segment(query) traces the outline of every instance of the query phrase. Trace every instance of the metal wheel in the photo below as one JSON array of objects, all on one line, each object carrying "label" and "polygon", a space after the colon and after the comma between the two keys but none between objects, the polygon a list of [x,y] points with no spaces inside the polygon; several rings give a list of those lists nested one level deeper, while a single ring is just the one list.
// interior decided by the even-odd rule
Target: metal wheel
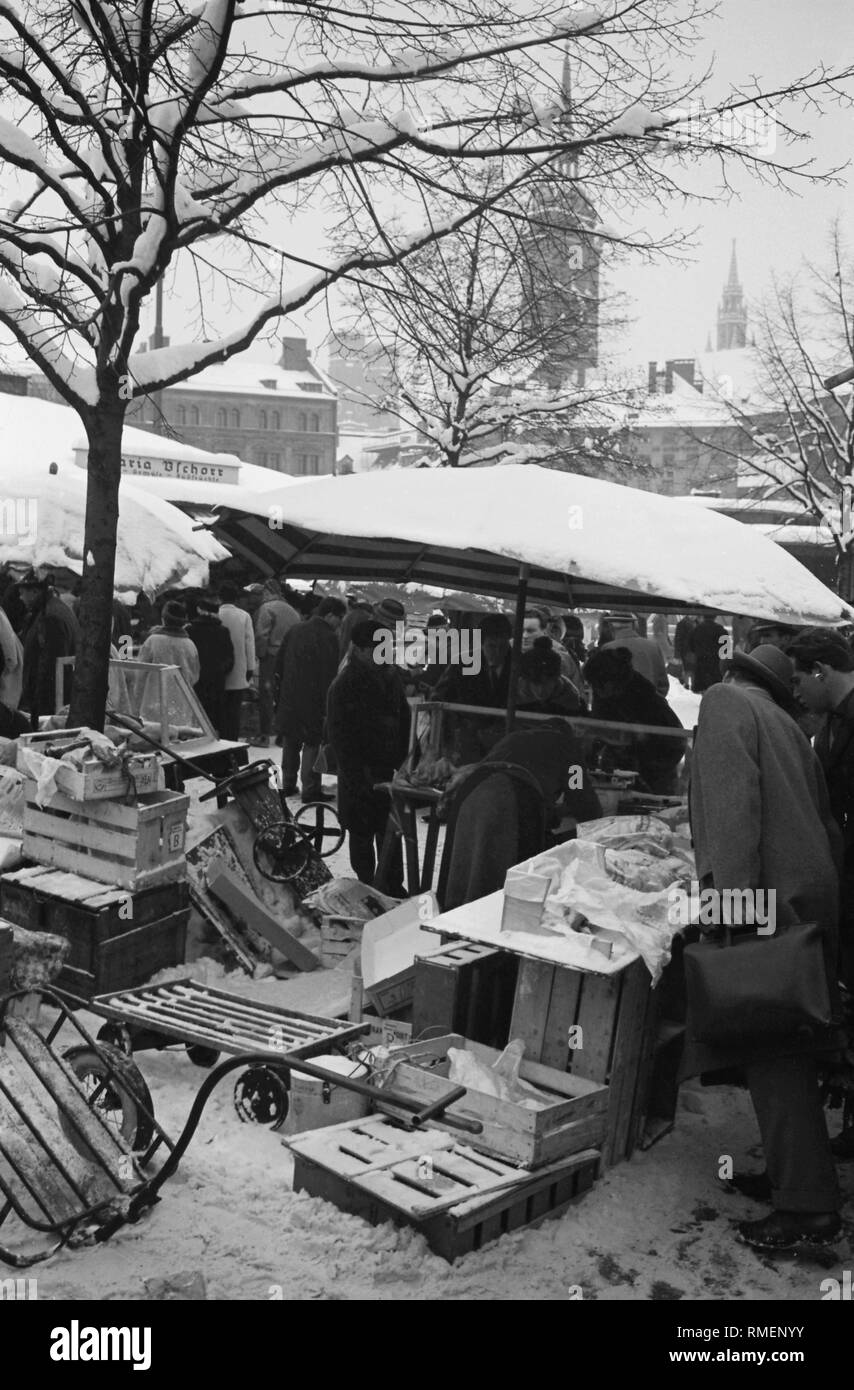
[{"label": "metal wheel", "polygon": [[[115,1133],[120,1134],[134,1151],[146,1150],[154,1136],[154,1129],[149,1113],[153,1114],[153,1102],[148,1088],[136,1064],[119,1048],[102,1042],[97,1050],[84,1045],[68,1049],[62,1056],[84,1088],[89,1104]],[[59,1122],[71,1144],[81,1153],[88,1154],[89,1147],[60,1108]]]},{"label": "metal wheel", "polygon": [[208,1069],[214,1066],[218,1060],[220,1055],[219,1051],[204,1045],[194,1044],[186,1044],[186,1053],[190,1061],[195,1065],[203,1069]]},{"label": "metal wheel", "polygon": [[311,846],[296,828],[293,822],[281,821],[263,828],[257,835],[253,844],[253,859],[256,867],[263,876],[275,882],[287,882],[299,876],[308,866]]},{"label": "metal wheel", "polygon": [[[336,852],[344,842],[345,832],[341,825],[336,809],[325,802],[310,802],[300,807],[294,815],[295,823],[310,842],[314,850],[323,858],[328,857]],[[324,847],[330,839],[332,844]]]},{"label": "metal wheel", "polygon": [[133,1049],[129,1030],[126,1025],[112,1021],[106,1023],[101,1027],[96,1036],[98,1042],[108,1044],[120,1050],[127,1056],[131,1056]]},{"label": "metal wheel", "polygon": [[286,1119],[289,1107],[289,1098],[287,1084],[289,1073],[262,1065],[249,1068],[238,1076],[234,1090],[234,1103],[237,1114],[241,1121],[269,1126],[273,1130],[278,1130]]}]

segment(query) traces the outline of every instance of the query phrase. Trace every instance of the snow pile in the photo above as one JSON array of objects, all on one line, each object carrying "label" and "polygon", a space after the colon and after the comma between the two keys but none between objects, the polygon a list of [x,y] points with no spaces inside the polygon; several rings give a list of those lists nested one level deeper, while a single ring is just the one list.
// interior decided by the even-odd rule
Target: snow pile
[{"label": "snow pile", "polygon": [[[792,556],[756,532],[757,528],[668,497],[531,464],[473,469],[388,470],[314,481],[282,492],[243,496],[239,509],[249,514],[247,529],[252,534],[256,517],[268,518],[273,502],[288,525],[312,534],[410,541],[422,549],[422,556],[403,555],[399,577],[462,585],[487,593],[495,586],[495,554],[573,579],[587,579],[656,597],[790,623],[819,624],[849,620],[850,609]],[[367,546],[364,554],[375,555],[378,548]],[[471,551],[482,552],[479,564]]]},{"label": "snow pile", "polygon": [[[80,434],[80,420],[72,410],[39,400],[0,395],[0,434],[4,445],[0,466],[0,562],[17,562],[45,568],[64,567],[82,573],[85,503],[87,474],[73,463],[73,453]],[[206,533],[195,531],[193,522],[162,498],[149,493],[147,483],[135,484],[123,479],[120,488],[120,513],[116,567],[116,588],[153,591],[170,584],[204,585],[207,581],[209,564],[228,553]],[[124,445],[148,452],[160,441],[145,432],[126,430]],[[58,464],[58,474],[48,472],[51,462]]]}]

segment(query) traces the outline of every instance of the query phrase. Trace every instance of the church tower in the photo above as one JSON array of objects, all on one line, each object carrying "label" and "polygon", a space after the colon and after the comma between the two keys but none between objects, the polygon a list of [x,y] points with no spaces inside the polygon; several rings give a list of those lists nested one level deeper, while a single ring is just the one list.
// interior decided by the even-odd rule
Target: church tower
[{"label": "church tower", "polygon": [[[589,234],[599,221],[597,212],[579,186],[579,160],[576,151],[567,151],[555,165],[549,182],[535,191],[530,206],[530,221],[523,274],[526,304],[526,329],[532,336],[541,335],[539,347],[542,360],[535,376],[553,388],[570,381],[582,385],[587,371],[598,363],[600,244]],[[561,88],[567,139],[573,138],[571,74],[568,52],[564,58]]]},{"label": "church tower", "polygon": [[747,347],[747,312],[742,287],[739,280],[735,241],[733,241],[728,279],[724,287],[722,299],[719,307],[717,321],[717,350],[721,351]]}]

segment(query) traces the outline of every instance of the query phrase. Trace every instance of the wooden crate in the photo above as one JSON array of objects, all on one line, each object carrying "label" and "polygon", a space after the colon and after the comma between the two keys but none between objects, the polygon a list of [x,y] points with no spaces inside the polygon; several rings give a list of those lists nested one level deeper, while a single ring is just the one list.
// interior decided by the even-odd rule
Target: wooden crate
[{"label": "wooden crate", "polygon": [[375,1116],[284,1140],[294,1155],[294,1189],[334,1202],[337,1206],[374,1224],[387,1222],[414,1226],[425,1238],[430,1248],[450,1262],[513,1230],[529,1226],[561,1213],[591,1187],[597,1175],[599,1155],[590,1149],[532,1174],[480,1153],[432,1129],[410,1132],[395,1127],[387,1117]]},{"label": "wooden crate", "polygon": [[[448,1114],[475,1119],[483,1123],[483,1133],[466,1139],[472,1147],[528,1169],[539,1168],[586,1149],[599,1149],[606,1136],[608,1089],[603,1085],[523,1059],[519,1072],[520,1078],[550,1094],[553,1103],[537,1111],[470,1089],[464,1099],[449,1107]],[[448,1092],[450,1063],[447,1055],[450,1048],[464,1049],[488,1067],[493,1065],[500,1053],[461,1037],[452,1035],[394,1049],[389,1060],[393,1064],[382,1083],[402,1095],[418,1100],[426,1107]],[[398,1109],[378,1103],[378,1108],[384,1113],[402,1116]],[[431,1122],[435,1127],[455,1130],[437,1119]]]},{"label": "wooden crate", "polygon": [[428,956],[416,957],[413,1014],[413,1035],[417,1036],[429,1028],[434,1034],[457,1034],[490,1046],[503,1046],[507,1040],[518,961],[507,952],[469,942],[455,942]]},{"label": "wooden crate", "polygon": [[[521,1038],[525,1045],[525,1056],[571,1075],[609,1086],[608,1136],[601,1154],[606,1167],[629,1156],[637,1144],[641,1115],[640,1093],[648,1076],[652,1042],[650,1022],[653,1016],[649,973],[640,959],[611,975],[599,975],[525,957],[521,960],[514,1007],[509,1030],[510,1039]],[[571,1028],[581,1028],[581,1046],[570,1047]]]},{"label": "wooden crate", "polygon": [[[123,797],[132,792],[141,796],[164,788],[164,775],[159,756],[155,753],[133,753],[128,756],[122,765],[109,768],[93,756],[87,757],[80,768],[62,764],[56,770],[56,786],[60,792],[77,801],[90,801]],[[28,751],[42,756],[47,748],[61,750],[62,746],[74,744],[80,736],[81,730],[68,730],[39,732],[20,735],[17,741],[17,770],[32,778],[36,769],[27,756]]]},{"label": "wooden crate", "polygon": [[23,853],[37,862],[71,871],[84,877],[132,891],[182,879],[186,872],[185,854],[186,818],[189,799],[185,794],[161,791],[151,793],[130,804],[110,800],[80,803],[58,793],[42,808],[35,803],[36,782],[27,780],[23,832]]},{"label": "wooden crate", "polygon": [[84,999],[106,991],[132,988],[145,982],[155,972],[184,962],[186,930],[189,914],[189,893],[187,883],[166,884],[134,894],[104,887],[95,881],[38,865],[0,876],[0,912],[6,919],[34,931],[48,931],[70,941],[69,957],[56,984]]}]

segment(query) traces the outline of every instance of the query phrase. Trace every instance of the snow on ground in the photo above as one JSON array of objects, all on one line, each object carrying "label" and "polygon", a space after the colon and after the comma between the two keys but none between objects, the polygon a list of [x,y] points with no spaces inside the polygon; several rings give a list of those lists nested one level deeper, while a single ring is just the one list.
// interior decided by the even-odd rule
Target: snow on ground
[{"label": "snow on ground", "polygon": [[[145,1280],[200,1271],[211,1299],[266,1300],[278,1285],[285,1300],[568,1300],[570,1286],[580,1286],[583,1300],[819,1300],[821,1280],[850,1267],[854,1246],[854,1165],[841,1170],[847,1196],[845,1240],[819,1263],[760,1257],[734,1241],[730,1221],[761,1215],[763,1210],[745,1199],[724,1193],[715,1177],[720,1154],[732,1153],[740,1166],[756,1164],[757,1131],[744,1093],[686,1090],[675,1130],[650,1150],[611,1170],[567,1213],[536,1228],[510,1234],[449,1266],[412,1228],[373,1227],[326,1202],[291,1191],[292,1160],[279,1135],[238,1121],[231,1104],[231,1083],[227,1078],[212,1098],[179,1169],[163,1189],[161,1202],[134,1227],[125,1228],[103,1246],[60,1254],[37,1268],[40,1299],[145,1299]],[[203,1075],[180,1053],[144,1053],[139,1059],[161,1122],[171,1135],[178,1135]]]}]

